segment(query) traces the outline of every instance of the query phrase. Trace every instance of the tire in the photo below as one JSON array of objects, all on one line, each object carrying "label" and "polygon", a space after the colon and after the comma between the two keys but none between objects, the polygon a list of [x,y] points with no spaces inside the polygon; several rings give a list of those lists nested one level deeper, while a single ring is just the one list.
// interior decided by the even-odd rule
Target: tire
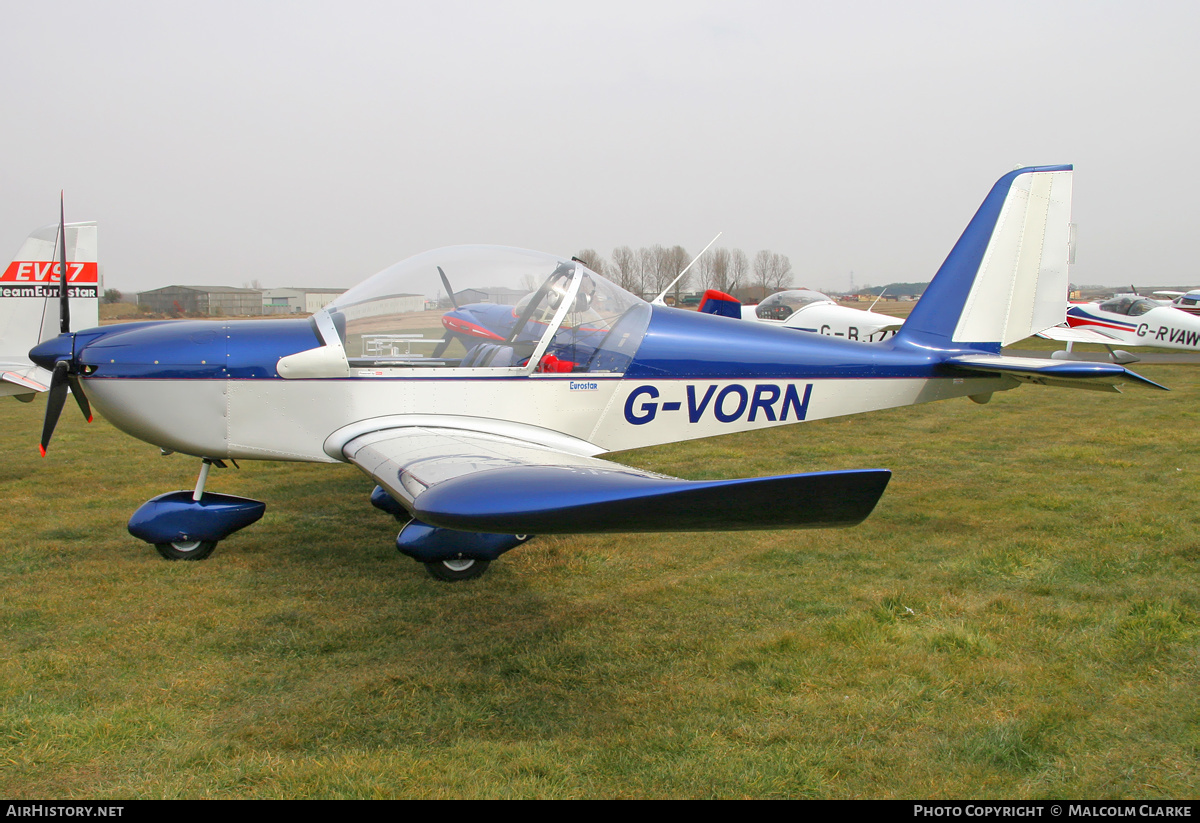
[{"label": "tire", "polygon": [[217,541],[175,541],[177,542],[155,544],[155,548],[163,558],[170,560],[203,560],[211,554],[217,545]]},{"label": "tire", "polygon": [[455,582],[474,579],[480,577],[488,568],[490,561],[461,558],[441,561],[425,562],[425,567],[428,573],[433,577],[439,580],[449,582]]}]

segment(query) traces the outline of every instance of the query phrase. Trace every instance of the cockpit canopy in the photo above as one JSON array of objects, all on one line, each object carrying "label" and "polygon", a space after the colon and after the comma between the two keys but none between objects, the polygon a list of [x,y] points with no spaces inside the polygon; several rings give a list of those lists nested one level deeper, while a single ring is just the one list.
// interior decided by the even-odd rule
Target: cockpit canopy
[{"label": "cockpit canopy", "polygon": [[506,247],[462,246],[429,251],[389,267],[345,293],[323,310],[343,343],[351,367],[377,369],[486,368],[525,372],[623,372],[642,338],[651,313],[650,305],[575,261],[543,253]]},{"label": "cockpit canopy", "polygon": [[834,302],[831,297],[809,289],[795,289],[784,291],[771,295],[757,305],[756,314],[759,319],[766,320],[785,321],[795,312],[805,306],[817,303],[830,303]]},{"label": "cockpit canopy", "polygon": [[1116,314],[1131,316],[1140,316],[1161,305],[1158,301],[1132,296],[1122,296],[1101,303],[1099,307],[1101,310]]}]

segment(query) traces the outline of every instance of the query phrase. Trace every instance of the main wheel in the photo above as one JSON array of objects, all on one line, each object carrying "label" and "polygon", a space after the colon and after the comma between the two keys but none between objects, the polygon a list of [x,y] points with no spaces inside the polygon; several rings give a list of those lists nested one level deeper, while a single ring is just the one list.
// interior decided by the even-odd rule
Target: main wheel
[{"label": "main wheel", "polygon": [[488,568],[490,561],[461,558],[447,560],[428,562],[424,564],[427,571],[432,577],[444,581],[453,582],[474,579],[480,577]]},{"label": "main wheel", "polygon": [[171,560],[201,560],[207,558],[213,551],[217,545],[217,541],[175,541],[177,542],[155,544],[156,549],[162,557]]}]

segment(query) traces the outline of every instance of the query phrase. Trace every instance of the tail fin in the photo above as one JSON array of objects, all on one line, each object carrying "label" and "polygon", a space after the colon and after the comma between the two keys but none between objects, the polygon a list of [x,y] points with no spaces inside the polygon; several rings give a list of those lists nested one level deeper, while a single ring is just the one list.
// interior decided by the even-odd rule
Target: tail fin
[{"label": "tail fin", "polygon": [[[26,239],[16,257],[0,275],[0,357],[6,361],[25,359],[28,351],[40,342],[58,335],[58,290],[60,275],[58,244],[59,224],[53,224],[37,229]],[[98,325],[99,279],[97,257],[97,227],[95,222],[66,224],[65,229],[68,290],[73,327],[81,329]]]},{"label": "tail fin", "polygon": [[972,349],[991,352],[1062,322],[1065,316],[1071,236],[1070,219],[1073,165],[1025,167],[1008,173],[995,184],[895,338],[897,344],[909,343],[941,349]]}]

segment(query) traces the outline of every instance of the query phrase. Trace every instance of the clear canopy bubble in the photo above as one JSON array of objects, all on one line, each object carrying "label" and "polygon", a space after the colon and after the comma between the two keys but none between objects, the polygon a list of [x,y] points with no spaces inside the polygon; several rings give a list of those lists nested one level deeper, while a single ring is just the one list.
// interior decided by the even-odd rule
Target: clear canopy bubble
[{"label": "clear canopy bubble", "polygon": [[462,246],[430,251],[390,266],[339,297],[324,310],[333,321],[353,367],[392,368],[486,368],[524,371],[577,372],[622,371],[642,338],[651,311],[648,304],[573,260],[530,250],[490,246]]}]

